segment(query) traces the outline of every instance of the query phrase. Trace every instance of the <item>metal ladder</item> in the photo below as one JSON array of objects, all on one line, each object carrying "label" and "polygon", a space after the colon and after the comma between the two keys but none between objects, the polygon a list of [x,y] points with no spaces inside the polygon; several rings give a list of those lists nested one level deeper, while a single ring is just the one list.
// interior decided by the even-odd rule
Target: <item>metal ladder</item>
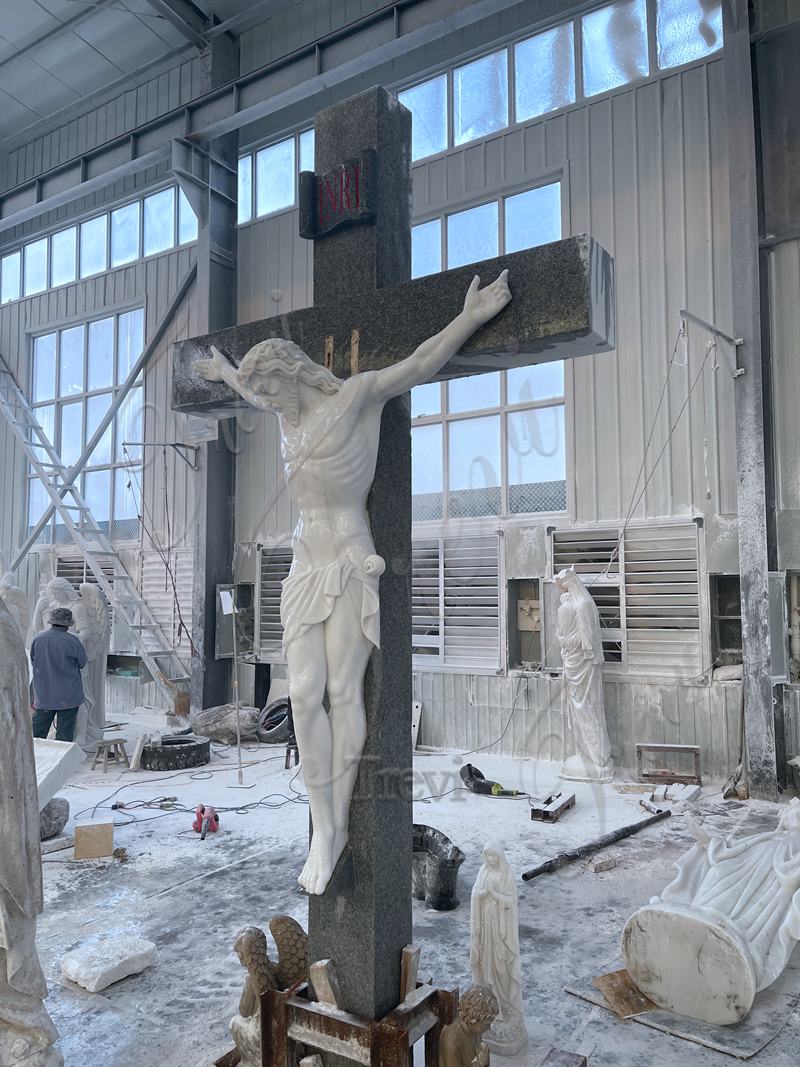
[{"label": "metal ladder", "polygon": [[[188,714],[188,688],[191,679],[172,645],[168,642],[145,600],[141,596],[107,534],[100,528],[76,485],[70,483],[70,469],[65,466],[35,416],[34,411],[21,391],[4,359],[0,355],[0,410],[23,449],[33,470],[44,487],[52,503],[75,543],[83,552],[86,562],[116,614],[129,628],[138,654],[158,689],[178,713]],[[101,561],[111,565],[114,576],[110,579]]]}]

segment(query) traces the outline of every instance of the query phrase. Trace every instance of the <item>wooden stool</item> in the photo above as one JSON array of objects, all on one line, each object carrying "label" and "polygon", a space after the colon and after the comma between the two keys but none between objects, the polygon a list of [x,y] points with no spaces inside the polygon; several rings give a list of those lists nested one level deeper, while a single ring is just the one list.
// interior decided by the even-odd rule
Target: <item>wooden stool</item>
[{"label": "wooden stool", "polygon": [[105,739],[99,740],[96,744],[96,750],[91,769],[94,769],[102,755],[102,764],[104,773],[106,773],[109,759],[109,755],[113,755],[115,767],[124,762],[125,766],[130,768],[130,763],[125,746],[127,742],[126,738],[117,737],[112,739]]}]

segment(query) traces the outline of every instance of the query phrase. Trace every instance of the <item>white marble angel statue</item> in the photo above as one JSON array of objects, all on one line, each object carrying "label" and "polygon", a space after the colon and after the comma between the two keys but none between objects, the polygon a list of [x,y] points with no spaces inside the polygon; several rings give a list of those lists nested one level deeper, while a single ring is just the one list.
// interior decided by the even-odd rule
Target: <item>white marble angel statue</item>
[{"label": "white marble angel statue", "polygon": [[[281,612],[294,722],[313,822],[311,851],[298,881],[309,894],[323,894],[347,841],[350,802],[366,737],[363,681],[370,654],[380,643],[379,578],[386,564],[375,552],[366,507],[376,468],[382,410],[387,401],[434,377],[477,329],[497,314],[511,300],[506,271],[481,291],[477,276],[468,288],[462,312],[438,334],[423,343],[410,357],[384,369],[359,373],[344,382],[314,362],[293,342],[274,337],[252,347],[237,369],[215,348],[212,358],[197,361],[196,368],[206,379],[223,381],[256,408],[278,414],[285,476],[298,521],[293,536],[293,564],[282,591]],[[322,706],[327,687],[330,713]]]},{"label": "white marble angel statue", "polygon": [[470,964],[474,985],[488,987],[495,994],[499,1007],[499,1015],[484,1038],[486,1045],[500,1055],[513,1056],[527,1045],[528,1039],[524,1018],[519,938],[517,887],[515,877],[508,863],[502,844],[490,841],[483,849],[484,860],[471,894],[471,923]]},{"label": "white marble angel statue", "polygon": [[637,986],[658,1006],[708,1023],[731,1024],[741,1021],[750,1010],[756,993],[773,984],[782,975],[800,935],[800,801],[793,799],[775,830],[746,836],[723,837],[708,833],[687,815],[687,822],[697,841],[677,863],[679,874],[662,893],[629,919],[623,935],[623,950],[628,970]]},{"label": "white marble angel statue", "polygon": [[10,567],[7,555],[0,550],[0,593],[9,611],[16,622],[24,641],[26,637],[30,623],[30,606],[27,593],[17,585],[15,577]]},{"label": "white marble angel statue", "polygon": [[0,597],[0,799],[0,1064],[40,1067],[63,1067],[63,1059],[52,1043],[59,1037],[42,1003],[47,991],[35,944],[36,917],[43,909],[43,901],[38,794],[30,716],[27,666],[23,640],[16,623]]},{"label": "white marble angel statue", "polygon": [[74,618],[74,631],[84,646],[88,662],[82,673],[85,700],[79,711],[74,739],[88,755],[96,750],[96,742],[102,739],[105,720],[105,696],[106,664],[109,647],[111,627],[110,612],[105,597],[97,585],[83,582],[77,591],[66,578],[56,577],[48,582],[37,603],[34,613],[31,637],[45,628],[51,610],[56,607],[70,608]]},{"label": "white marble angel statue", "polygon": [[561,594],[557,617],[557,637],[560,644],[563,665],[562,684],[562,708],[564,719],[566,758],[559,776],[569,780],[595,782],[611,782],[614,771],[604,707],[602,672],[603,656],[599,614],[595,603],[574,568],[570,567],[558,573],[553,580]]}]

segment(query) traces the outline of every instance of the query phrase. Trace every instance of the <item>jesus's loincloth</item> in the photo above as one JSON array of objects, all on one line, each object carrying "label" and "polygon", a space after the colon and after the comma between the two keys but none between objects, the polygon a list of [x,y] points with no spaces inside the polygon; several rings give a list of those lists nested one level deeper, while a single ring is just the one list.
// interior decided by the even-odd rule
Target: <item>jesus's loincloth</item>
[{"label": "jesus's loincloth", "polygon": [[283,650],[285,655],[291,644],[300,637],[311,627],[328,619],[338,599],[345,597],[350,599],[359,615],[362,632],[376,648],[380,648],[379,575],[383,568],[381,557],[373,556],[371,560],[380,561],[380,567],[372,574],[360,569],[349,559],[335,561],[324,566],[290,575],[282,584],[280,612],[283,629]]}]

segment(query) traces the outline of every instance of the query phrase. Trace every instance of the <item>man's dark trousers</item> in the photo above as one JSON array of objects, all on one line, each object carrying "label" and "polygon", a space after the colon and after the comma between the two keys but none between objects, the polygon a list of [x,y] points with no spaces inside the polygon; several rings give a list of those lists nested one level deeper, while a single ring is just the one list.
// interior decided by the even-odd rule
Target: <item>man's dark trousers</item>
[{"label": "man's dark trousers", "polygon": [[68,709],[48,710],[35,710],[33,717],[33,736],[37,738],[46,738],[55,718],[57,723],[55,740],[72,742],[74,739],[78,707]]}]

